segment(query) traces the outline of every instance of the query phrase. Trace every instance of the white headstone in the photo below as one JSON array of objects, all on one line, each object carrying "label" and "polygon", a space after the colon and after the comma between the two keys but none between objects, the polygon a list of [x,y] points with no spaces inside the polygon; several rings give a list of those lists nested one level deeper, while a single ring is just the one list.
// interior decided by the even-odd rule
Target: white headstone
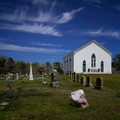
[{"label": "white headstone", "polygon": [[19,76],[17,72],[16,75],[16,80],[19,80]]},{"label": "white headstone", "polygon": [[81,89],[78,90],[74,92],[71,92],[70,95],[71,104],[76,107],[83,108],[85,108],[89,106],[89,105],[85,97],[84,91]]},{"label": "white headstone", "polygon": [[30,62],[30,73],[29,80],[33,80],[32,68],[32,62]]}]

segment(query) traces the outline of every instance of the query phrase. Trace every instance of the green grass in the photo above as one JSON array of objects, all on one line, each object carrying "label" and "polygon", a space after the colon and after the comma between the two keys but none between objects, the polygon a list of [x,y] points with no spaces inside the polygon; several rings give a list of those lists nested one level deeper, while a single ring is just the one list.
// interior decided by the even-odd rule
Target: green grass
[{"label": "green grass", "polygon": [[[5,109],[0,111],[0,120],[120,120],[120,74],[113,74],[93,75],[93,74],[89,76],[91,76],[93,85],[95,86],[95,81],[97,77],[103,77],[105,89],[103,90],[97,90],[97,89],[84,86],[81,86],[80,83],[74,83],[73,80],[67,78],[67,75],[62,75],[58,76],[58,79],[60,86],[59,88],[51,88],[49,84],[44,85],[42,84],[42,80],[33,80],[35,81],[24,80],[24,82],[21,82],[21,80],[11,83],[11,88],[12,86],[13,91],[18,87],[21,85],[23,85],[22,89],[17,93],[13,92],[11,94],[4,94],[5,89],[8,83],[8,81],[4,80],[0,81],[0,104],[5,101],[10,101],[10,103]],[[78,90],[79,89],[83,89],[85,93],[87,100],[89,104],[89,107],[84,109],[80,109],[75,107],[72,107],[70,101],[69,96],[72,91]],[[48,82],[52,81],[51,80],[50,77],[44,79]],[[85,75],[86,77],[89,75]]]}]

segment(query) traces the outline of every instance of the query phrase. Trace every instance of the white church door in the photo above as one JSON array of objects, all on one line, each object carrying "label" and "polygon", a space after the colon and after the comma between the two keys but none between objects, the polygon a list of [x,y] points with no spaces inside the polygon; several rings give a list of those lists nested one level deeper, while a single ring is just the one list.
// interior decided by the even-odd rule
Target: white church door
[{"label": "white church door", "polygon": [[86,61],[84,59],[83,64],[83,72],[86,72]]}]

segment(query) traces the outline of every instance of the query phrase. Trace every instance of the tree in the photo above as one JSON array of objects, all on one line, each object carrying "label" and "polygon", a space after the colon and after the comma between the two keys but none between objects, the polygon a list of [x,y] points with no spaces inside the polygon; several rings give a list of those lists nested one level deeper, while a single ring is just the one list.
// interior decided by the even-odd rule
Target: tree
[{"label": "tree", "polygon": [[10,59],[9,57],[6,63],[7,71],[13,73],[11,72],[16,72],[14,71],[15,65],[15,64],[14,60],[10,57]]},{"label": "tree", "polygon": [[53,63],[53,68],[57,70],[59,73],[63,73],[63,67],[62,63],[58,62],[54,62],[56,63]]},{"label": "tree", "polygon": [[120,54],[116,54],[114,58],[113,57],[112,67],[116,69],[115,70],[119,72],[120,70]]},{"label": "tree", "polygon": [[8,72],[5,70],[7,70],[6,66],[7,58],[3,56],[0,56],[0,74],[3,73]]},{"label": "tree", "polygon": [[33,74],[38,74],[39,63],[37,62],[33,63],[32,64]]},{"label": "tree", "polygon": [[51,66],[50,62],[47,62],[45,63],[46,67],[46,73],[49,74],[52,68],[52,64]]}]

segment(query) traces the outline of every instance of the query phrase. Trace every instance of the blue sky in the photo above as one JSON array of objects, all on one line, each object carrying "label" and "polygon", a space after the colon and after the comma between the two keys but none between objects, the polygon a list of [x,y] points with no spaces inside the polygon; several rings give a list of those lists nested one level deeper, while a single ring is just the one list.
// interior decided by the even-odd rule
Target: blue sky
[{"label": "blue sky", "polygon": [[4,56],[11,57],[16,61],[35,62],[44,63],[48,61],[52,63],[57,61],[62,63],[62,58],[71,52],[77,49],[88,42],[92,40],[96,40],[106,48],[113,53],[112,57],[114,57],[116,53],[120,53],[120,0],[0,0],[0,56]]}]

